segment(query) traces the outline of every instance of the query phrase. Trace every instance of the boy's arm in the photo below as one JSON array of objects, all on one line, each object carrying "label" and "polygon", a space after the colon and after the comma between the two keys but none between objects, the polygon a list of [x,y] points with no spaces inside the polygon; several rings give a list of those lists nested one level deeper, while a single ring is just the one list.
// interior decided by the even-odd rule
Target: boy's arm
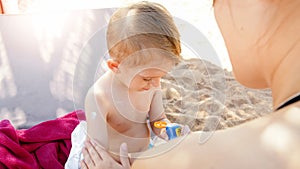
[{"label": "boy's arm", "polygon": [[161,132],[163,132],[163,130],[158,128],[154,127],[154,123],[157,121],[166,121],[167,123],[171,123],[170,122],[167,118],[165,114],[162,99],[162,93],[160,89],[158,90],[156,90],[153,96],[150,108],[149,116],[150,124],[151,127],[153,132],[158,136],[161,136]]},{"label": "boy's arm", "polygon": [[97,93],[95,94],[93,86],[92,88],[90,88],[85,99],[85,110],[87,125],[87,131],[88,137],[92,138],[98,141],[103,147],[107,149],[108,147],[108,142],[107,123],[106,118],[107,114],[105,110],[98,104],[102,102],[101,101],[103,97],[101,97],[101,93]]},{"label": "boy's arm", "polygon": [[[162,94],[161,90],[156,90],[153,96],[152,102],[150,108],[149,118],[150,122],[150,127],[151,125],[152,130],[155,134],[156,135],[163,139],[168,140],[168,137],[165,128],[162,128],[162,129],[154,127],[154,123],[158,121],[163,121],[168,123],[166,124],[170,124],[171,123],[167,118],[164,111],[162,99]],[[190,133],[190,129],[188,125],[179,124],[181,127],[181,136],[183,136],[189,133]]]}]

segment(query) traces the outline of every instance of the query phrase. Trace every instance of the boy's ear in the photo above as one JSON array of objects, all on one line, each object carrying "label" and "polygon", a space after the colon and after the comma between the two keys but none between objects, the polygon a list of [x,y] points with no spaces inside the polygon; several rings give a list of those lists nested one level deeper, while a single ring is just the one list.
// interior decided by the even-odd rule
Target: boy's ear
[{"label": "boy's ear", "polygon": [[116,73],[117,73],[119,64],[120,63],[112,59],[108,59],[107,61],[107,65],[109,69]]}]

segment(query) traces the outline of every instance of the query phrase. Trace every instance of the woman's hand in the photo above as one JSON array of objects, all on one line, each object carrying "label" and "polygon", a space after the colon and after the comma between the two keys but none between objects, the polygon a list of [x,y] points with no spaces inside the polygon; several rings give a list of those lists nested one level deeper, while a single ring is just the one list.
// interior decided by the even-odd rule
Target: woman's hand
[{"label": "woman's hand", "polygon": [[100,145],[93,140],[87,140],[85,144],[85,146],[82,151],[83,151],[84,160],[81,161],[81,168],[84,169],[130,169],[130,162],[129,162],[127,145],[126,143],[122,143],[120,147],[120,160],[121,164],[115,161],[105,149]]}]

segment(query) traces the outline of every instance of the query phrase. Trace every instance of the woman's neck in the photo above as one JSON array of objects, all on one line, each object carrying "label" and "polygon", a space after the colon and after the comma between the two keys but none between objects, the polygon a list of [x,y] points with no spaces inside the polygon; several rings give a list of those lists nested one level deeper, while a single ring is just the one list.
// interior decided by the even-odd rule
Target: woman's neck
[{"label": "woman's neck", "polygon": [[277,68],[273,75],[271,85],[273,101],[273,107],[275,111],[279,106],[283,104],[293,97],[299,94],[300,94],[300,74],[299,70],[300,66],[300,60],[299,58],[300,52],[297,56],[296,53],[293,55],[289,55],[285,57]]}]

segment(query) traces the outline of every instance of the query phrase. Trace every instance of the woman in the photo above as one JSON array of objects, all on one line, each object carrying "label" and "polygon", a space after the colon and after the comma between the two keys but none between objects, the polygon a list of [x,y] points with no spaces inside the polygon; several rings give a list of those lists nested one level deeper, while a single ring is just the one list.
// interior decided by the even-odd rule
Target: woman
[{"label": "woman", "polygon": [[[252,168],[277,169],[286,168],[300,168],[300,124],[300,76],[299,72],[300,64],[300,31],[300,1],[289,0],[279,1],[271,1],[259,0],[251,1],[229,0],[215,0],[214,5],[215,15],[217,22],[225,41],[233,67],[233,70],[237,80],[242,84],[248,87],[257,88],[271,88],[272,92],[274,113],[269,115],[238,126],[221,131],[216,131],[211,138],[202,144],[199,144],[200,138],[204,134],[201,132],[194,132],[189,135],[178,145],[168,151],[153,157],[136,160],[131,168],[178,168],[182,169],[187,168]],[[91,146],[91,144],[87,144],[87,148],[91,154],[84,154],[87,161],[83,167],[94,168],[101,166],[103,168],[129,168],[128,158],[124,157],[121,165],[111,160],[106,156],[106,152],[97,148],[98,152],[94,151],[96,146]],[[160,152],[163,146],[159,146],[145,152],[144,155],[154,154]],[[123,144],[121,154],[126,154],[126,152]],[[177,142],[175,140],[168,143]]]}]

